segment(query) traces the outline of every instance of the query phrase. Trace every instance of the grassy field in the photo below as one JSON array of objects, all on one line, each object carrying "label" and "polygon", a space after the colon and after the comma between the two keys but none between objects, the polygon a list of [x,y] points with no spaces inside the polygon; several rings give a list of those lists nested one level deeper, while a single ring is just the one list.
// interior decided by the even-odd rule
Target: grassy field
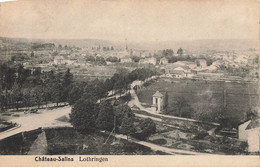
[{"label": "grassy field", "polygon": [[211,112],[218,109],[225,104],[228,112],[224,113],[226,117],[233,118],[236,120],[240,120],[244,118],[244,112],[254,109],[257,105],[259,96],[257,93],[257,83],[228,83],[217,81],[207,81],[172,79],[159,79],[138,90],[137,94],[141,103],[152,105],[152,95],[158,90],[163,93],[168,92],[168,98],[169,108],[171,108],[178,97],[183,97],[194,110],[196,112]]}]

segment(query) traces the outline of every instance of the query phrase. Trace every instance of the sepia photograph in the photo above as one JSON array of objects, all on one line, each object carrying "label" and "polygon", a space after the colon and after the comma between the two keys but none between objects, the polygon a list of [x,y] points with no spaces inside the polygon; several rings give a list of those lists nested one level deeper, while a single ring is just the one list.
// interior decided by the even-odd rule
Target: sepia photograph
[{"label": "sepia photograph", "polygon": [[65,161],[70,162],[108,162],[110,155],[132,155],[137,158],[141,156],[161,157],[188,156],[198,157],[213,156],[253,156],[259,158],[260,152],[259,83],[259,46],[260,1],[256,0],[171,0],[40,0],[14,0],[7,2],[0,2],[0,158],[12,156],[32,157],[30,161],[37,162]]}]

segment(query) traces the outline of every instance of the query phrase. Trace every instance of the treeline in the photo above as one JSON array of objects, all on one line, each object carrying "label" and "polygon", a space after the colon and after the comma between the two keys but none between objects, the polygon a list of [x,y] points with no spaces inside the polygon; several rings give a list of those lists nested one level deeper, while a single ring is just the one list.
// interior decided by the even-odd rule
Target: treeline
[{"label": "treeline", "polygon": [[94,132],[97,130],[103,130],[112,131],[123,134],[128,136],[130,135],[135,137],[143,141],[153,133],[155,133],[156,127],[155,123],[151,119],[147,119],[135,125],[135,116],[129,107],[129,106],[120,104],[117,106],[113,106],[109,100],[102,100],[102,98],[107,97],[108,92],[111,91],[115,93],[120,93],[127,92],[130,88],[130,84],[135,80],[143,80],[157,74],[156,70],[143,68],[141,69],[136,69],[129,73],[126,69],[119,69],[111,78],[104,81],[98,79],[82,83],[75,83],[72,89],[69,94],[69,102],[72,106],[72,110],[70,116],[70,121],[74,128],[78,131],[84,134]]},{"label": "treeline", "polygon": [[46,105],[50,103],[56,103],[57,107],[61,102],[69,102],[70,105],[72,105],[78,100],[82,98],[88,98],[90,97],[94,100],[100,100],[105,97],[107,97],[109,90],[113,93],[122,93],[130,89],[130,84],[135,80],[144,80],[149,77],[157,74],[156,69],[136,69],[130,72],[124,69],[120,69],[119,72],[114,74],[111,78],[104,81],[97,79],[90,81],[79,82],[74,81],[73,75],[68,68],[65,72],[61,72],[55,73],[54,71],[44,72],[41,71],[41,68],[36,68],[32,70],[26,69],[21,65],[11,67],[5,64],[0,64],[0,106],[1,110],[9,108],[16,108],[17,110],[21,107],[25,107],[38,106]]},{"label": "treeline", "polygon": [[114,47],[113,46],[109,47],[110,46],[105,46],[101,47],[100,45],[97,47],[92,47],[92,50],[102,51],[100,50],[107,51],[111,51],[109,50],[113,51],[114,49]]},{"label": "treeline", "polygon": [[198,59],[205,59],[208,66],[210,66],[214,61],[214,59],[210,57],[202,56],[195,57],[190,55],[185,55],[183,54],[183,50],[184,49],[180,48],[177,50],[177,54],[175,57],[174,52],[172,49],[168,49],[162,50],[158,53],[154,54],[154,56],[157,60],[158,63],[162,57],[163,58],[165,57],[168,61],[168,63],[174,63],[178,61],[190,61],[194,62]]},{"label": "treeline", "polygon": [[96,57],[89,55],[91,56],[86,56],[85,59],[87,62],[91,62],[96,64],[97,65],[106,65],[106,61],[105,61],[104,57],[100,56],[96,56]]},{"label": "treeline", "polygon": [[121,104],[117,106],[113,106],[109,101],[103,101],[99,104],[98,104],[90,98],[86,99],[81,99],[76,102],[73,106],[70,116],[70,121],[74,128],[82,134],[86,134],[94,132],[97,130],[105,130],[110,132],[113,131],[116,133],[120,133],[128,136],[132,136],[137,138],[141,140],[144,140],[152,134],[156,132],[156,126],[154,122],[149,118],[142,121],[135,125],[135,116],[131,109],[128,105],[123,105]]},{"label": "treeline", "polygon": [[117,93],[121,94],[130,90],[130,85],[133,81],[137,80],[141,80],[143,81],[147,78],[151,77],[151,76],[159,74],[156,70],[157,69],[143,68],[139,68],[130,72],[125,69],[118,69],[118,72],[114,74],[111,78],[106,79],[105,81],[97,79],[93,80],[94,81],[80,82],[74,83],[68,95],[68,101],[70,105],[72,105],[76,103],[76,101],[82,98],[86,99],[90,97],[93,101],[102,100],[102,98],[107,97],[109,91],[113,94]]},{"label": "treeline", "polygon": [[0,104],[1,110],[8,108],[16,108],[17,110],[21,107],[29,107],[37,105],[39,107],[44,104],[52,103],[56,103],[57,105],[61,102],[66,102],[68,99],[68,94],[71,88],[73,81],[73,75],[71,74],[69,69],[65,72],[54,73],[53,71],[47,72],[42,72],[40,68],[36,68],[32,70],[26,69],[21,65],[16,66],[14,67],[10,67],[5,64],[0,64]]},{"label": "treeline", "polygon": [[114,63],[116,62],[120,62],[120,59],[114,56],[110,56],[105,59],[104,57],[100,56],[96,56],[96,57],[89,55],[90,56],[86,56],[85,59],[87,62],[90,62],[101,65],[106,65],[106,61]]}]

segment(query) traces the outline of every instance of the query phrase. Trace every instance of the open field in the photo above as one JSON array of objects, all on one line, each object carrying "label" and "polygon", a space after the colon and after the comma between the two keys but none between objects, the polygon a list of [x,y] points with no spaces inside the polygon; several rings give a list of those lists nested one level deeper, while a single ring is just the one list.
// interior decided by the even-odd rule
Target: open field
[{"label": "open field", "polygon": [[238,121],[244,118],[244,113],[255,108],[257,104],[259,96],[257,93],[257,83],[234,83],[230,82],[228,83],[217,81],[200,81],[196,80],[168,79],[162,79],[162,78],[153,82],[138,90],[137,93],[140,101],[145,105],[152,105],[152,95],[158,90],[163,93],[168,92],[168,104],[170,110],[178,97],[183,97],[194,110],[196,112],[210,112],[214,110],[219,110],[221,106],[226,106],[227,111],[225,117],[233,118]]}]

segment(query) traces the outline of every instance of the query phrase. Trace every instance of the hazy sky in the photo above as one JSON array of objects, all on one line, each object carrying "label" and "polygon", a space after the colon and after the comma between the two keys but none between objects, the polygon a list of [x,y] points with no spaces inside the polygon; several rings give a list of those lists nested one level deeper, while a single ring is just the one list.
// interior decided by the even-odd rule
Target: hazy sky
[{"label": "hazy sky", "polygon": [[123,41],[126,37],[130,41],[156,41],[206,39],[225,38],[258,38],[259,8],[259,2],[256,0],[246,0],[242,1],[236,0],[179,0],[173,1],[167,0],[123,0],[119,1],[115,0],[55,0],[21,0],[17,2],[12,2],[2,3],[0,9],[0,36],[11,37],[38,38],[91,38]]}]

